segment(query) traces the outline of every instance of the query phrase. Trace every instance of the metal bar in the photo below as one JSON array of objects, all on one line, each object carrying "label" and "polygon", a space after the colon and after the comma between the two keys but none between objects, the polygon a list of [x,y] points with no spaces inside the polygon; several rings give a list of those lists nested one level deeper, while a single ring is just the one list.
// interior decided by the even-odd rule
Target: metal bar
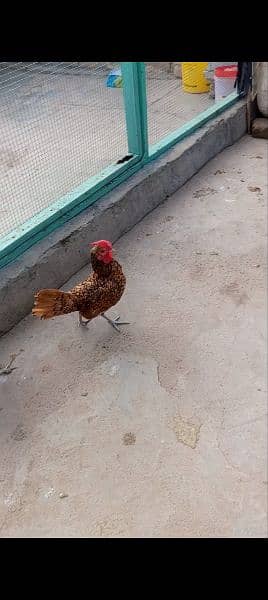
[{"label": "metal bar", "polygon": [[124,181],[141,167],[148,154],[147,111],[145,66],[143,62],[121,63],[123,82],[123,87],[129,151],[133,156],[129,161],[121,165],[113,165],[103,170],[96,176],[92,177],[70,193],[61,198],[14,230],[9,233],[0,240],[0,267],[6,265],[35,243],[66,222],[99,199],[110,190]]},{"label": "metal bar", "polygon": [[161,155],[180,141],[181,141],[186,137],[192,134],[210,120],[210,119],[216,117],[240,99],[236,91],[223,100],[216,103],[195,117],[177,130],[168,135],[156,143],[149,147],[149,154],[147,162],[155,159]]},{"label": "metal bar", "polygon": [[74,190],[61,198],[42,211],[35,215],[23,224],[0,239],[0,268],[8,264],[37,242],[81,212],[115,187],[123,182],[140,168],[140,161],[139,157],[135,156],[127,162],[121,165],[114,165],[107,168],[102,171],[96,176],[90,178]]},{"label": "metal bar", "polygon": [[129,150],[133,157],[126,163],[113,165],[103,170],[97,175],[92,177],[71,192],[49,206],[0,240],[0,268],[8,264],[17,258],[26,250],[84,210],[135,173],[144,165],[161,155],[178,142],[194,132],[212,118],[218,115],[237,101],[240,97],[235,92],[227,98],[211,107],[180,128],[149,148],[148,153],[147,102],[146,104],[145,63],[122,63],[122,70]]},{"label": "metal bar", "polygon": [[146,70],[144,62],[137,62],[138,76],[139,95],[140,111],[141,132],[142,140],[142,158],[145,163],[149,153],[148,142],[148,130],[147,107],[146,79]]},{"label": "metal bar", "polygon": [[122,62],[121,68],[123,83],[123,89],[127,130],[128,144],[129,153],[136,155],[143,159],[148,153],[148,138],[147,115],[146,86],[145,67],[144,63],[138,62]]}]

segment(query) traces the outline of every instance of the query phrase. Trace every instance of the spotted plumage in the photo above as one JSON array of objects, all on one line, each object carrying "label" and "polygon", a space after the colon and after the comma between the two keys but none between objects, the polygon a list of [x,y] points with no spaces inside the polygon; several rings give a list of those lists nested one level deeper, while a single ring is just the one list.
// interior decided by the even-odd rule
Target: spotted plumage
[{"label": "spotted plumage", "polygon": [[64,292],[53,289],[41,290],[35,296],[35,304],[32,311],[33,315],[43,319],[47,319],[77,311],[85,319],[90,320],[104,313],[117,303],[122,296],[126,285],[126,280],[121,266],[112,256],[112,247],[110,243],[102,240],[93,245],[91,252],[91,261],[93,272],[87,279],[77,285],[68,292]]}]

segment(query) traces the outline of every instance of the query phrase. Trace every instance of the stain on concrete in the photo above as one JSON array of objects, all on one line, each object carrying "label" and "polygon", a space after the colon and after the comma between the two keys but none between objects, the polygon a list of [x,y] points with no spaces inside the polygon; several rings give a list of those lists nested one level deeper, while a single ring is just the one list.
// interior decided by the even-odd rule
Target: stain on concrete
[{"label": "stain on concrete", "polygon": [[130,432],[128,433],[126,433],[123,437],[123,441],[124,445],[132,445],[136,443],[136,435]]},{"label": "stain on concrete", "polygon": [[241,290],[240,285],[236,282],[231,282],[231,283],[221,288],[220,291],[223,294],[228,296],[233,300],[235,304],[239,306],[239,305],[246,304],[249,300],[247,293]]},{"label": "stain on concrete", "polygon": [[175,217],[170,215],[168,215],[164,217],[163,222],[163,223],[172,222],[170,221],[174,220]]},{"label": "stain on concrete", "polygon": [[18,165],[22,162],[25,156],[28,152],[28,151],[27,147],[21,150],[14,151],[8,148],[4,148],[4,149],[0,151],[0,167],[3,167],[4,173]]},{"label": "stain on concrete", "polygon": [[26,432],[24,431],[23,426],[19,424],[11,435],[11,438],[16,441],[20,441],[24,440],[27,436]]},{"label": "stain on concrete", "polygon": [[201,425],[194,424],[188,421],[183,419],[179,414],[178,416],[174,417],[172,427],[178,441],[191,448],[194,449],[196,448],[199,438],[199,434]]},{"label": "stain on concrete", "polygon": [[44,365],[41,370],[42,373],[49,373],[52,369],[53,368],[49,365]]},{"label": "stain on concrete", "polygon": [[261,188],[257,186],[248,186],[248,190],[252,192],[261,192]]},{"label": "stain on concrete", "polygon": [[203,188],[194,192],[193,193],[193,197],[196,198],[200,199],[213,194],[216,194],[217,192],[214,188],[208,187],[207,188]]},{"label": "stain on concrete", "polygon": [[222,293],[224,293],[227,295],[231,296],[239,291],[239,284],[236,282],[231,282],[231,283],[227,285],[222,288],[221,289]]},{"label": "stain on concrete", "polygon": [[91,529],[89,533],[90,537],[111,537],[123,535],[127,527],[126,519],[125,515],[121,516],[122,515],[112,515],[108,518],[106,518],[96,522],[95,526]]}]

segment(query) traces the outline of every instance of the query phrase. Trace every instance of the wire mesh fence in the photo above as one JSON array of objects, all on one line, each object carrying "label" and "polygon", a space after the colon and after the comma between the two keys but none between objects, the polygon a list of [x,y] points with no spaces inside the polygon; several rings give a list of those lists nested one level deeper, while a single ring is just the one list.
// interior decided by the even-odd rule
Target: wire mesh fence
[{"label": "wire mesh fence", "polygon": [[[37,241],[87,206],[138,169],[147,162],[181,139],[184,126],[196,119],[192,131],[214,114],[213,107],[234,91],[235,67],[229,63],[111,63],[58,63],[0,63],[0,266],[6,265]],[[82,185],[87,197],[74,190]],[[210,116],[202,116],[207,109]],[[170,133],[172,140],[165,139]]]},{"label": "wire mesh fence", "polygon": [[0,176],[1,192],[0,215],[0,236],[7,233],[95,174],[127,153],[127,141],[122,87],[107,87],[106,82],[111,66],[118,67],[109,63],[0,63]]},{"label": "wire mesh fence", "polygon": [[[217,68],[221,65],[229,66],[237,64],[228,62],[222,63],[180,63],[168,62],[146,63],[146,77],[148,116],[148,134],[149,144],[152,145],[179,128],[219,101],[219,97],[215,98],[215,88],[214,81]],[[229,94],[234,91],[233,82],[233,77],[224,79],[232,81]]]}]

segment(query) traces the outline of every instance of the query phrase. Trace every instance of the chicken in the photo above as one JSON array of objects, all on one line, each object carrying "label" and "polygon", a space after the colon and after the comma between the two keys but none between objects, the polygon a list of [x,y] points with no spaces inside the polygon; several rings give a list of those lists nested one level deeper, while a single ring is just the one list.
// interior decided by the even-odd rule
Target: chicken
[{"label": "chicken", "polygon": [[106,316],[105,312],[117,303],[122,296],[125,289],[126,279],[120,265],[113,257],[113,251],[112,244],[106,240],[101,240],[91,244],[91,261],[93,272],[86,280],[76,286],[68,292],[63,292],[56,289],[48,289],[40,290],[35,296],[34,308],[32,310],[33,315],[42,319],[48,319],[56,316],[68,314],[75,311],[79,311],[79,325],[84,326],[90,321],[98,316],[102,316],[118,331],[120,331],[119,326],[129,324],[125,322],[121,322],[118,316],[114,321]]}]

